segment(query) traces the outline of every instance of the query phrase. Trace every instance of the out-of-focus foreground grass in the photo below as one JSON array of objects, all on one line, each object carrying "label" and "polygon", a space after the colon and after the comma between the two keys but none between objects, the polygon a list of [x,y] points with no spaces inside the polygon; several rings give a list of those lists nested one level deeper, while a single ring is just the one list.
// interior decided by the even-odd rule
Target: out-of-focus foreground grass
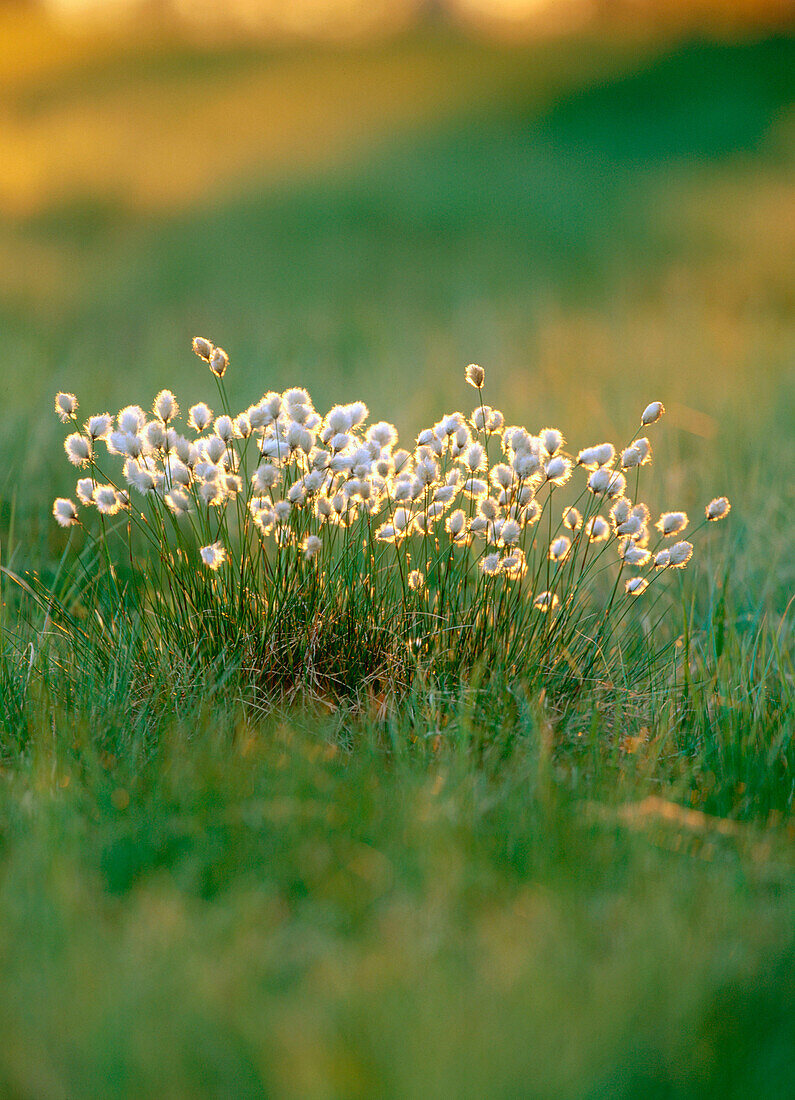
[{"label": "out-of-focus foreground grass", "polygon": [[22,744],[5,744],[0,788],[0,1091],[9,1096],[156,1095],[788,1096],[793,1035],[792,632],[784,612],[793,588],[792,43],[784,38],[736,43],[589,41],[499,47],[435,33],[341,50],[294,53],[137,39],[94,41],[77,54],[51,42],[48,62],[10,64],[2,75],[0,222],[0,535],[3,565],[47,569],[63,545],[48,513],[53,495],[71,487],[50,405],[56,388],[76,391],[86,412],[118,407],[170,385],[186,403],[209,388],[188,339],[201,332],[229,348],[232,397],[245,405],[266,389],[305,383],[320,407],[359,397],[406,432],[467,399],[461,369],[473,359],[487,366],[491,401],[531,428],[558,422],[575,446],[626,435],[646,401],[660,397],[670,409],[656,442],[658,490],[695,512],[701,499],[728,491],[735,510],[685,580],[704,646],[692,699],[647,729],[632,715],[578,715],[567,725],[535,698],[424,726],[414,716],[274,715],[260,722],[216,686],[206,695],[167,680],[151,696],[166,700],[160,722],[118,682],[78,685],[72,698],[39,684],[40,718]]}]

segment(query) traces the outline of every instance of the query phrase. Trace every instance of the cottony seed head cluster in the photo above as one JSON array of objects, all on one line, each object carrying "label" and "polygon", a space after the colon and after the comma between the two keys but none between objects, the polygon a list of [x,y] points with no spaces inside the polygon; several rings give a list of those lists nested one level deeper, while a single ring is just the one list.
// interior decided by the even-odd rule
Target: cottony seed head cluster
[{"label": "cottony seed head cluster", "polygon": [[[75,395],[58,393],[54,409],[63,423],[73,426],[64,443],[67,458],[79,471],[74,497],[56,499],[52,513],[62,527],[82,526],[91,511],[147,533],[179,531],[185,560],[210,578],[232,571],[246,584],[245,560],[260,554],[267,562],[291,557],[318,578],[329,579],[346,547],[366,548],[370,585],[386,570],[401,593],[406,608],[424,601],[440,614],[449,604],[451,587],[467,586],[476,599],[498,601],[501,588],[510,587],[515,603],[498,605],[515,616],[519,603],[544,615],[564,610],[580,595],[582,579],[597,562],[614,568],[615,588],[624,599],[645,596],[661,573],[686,567],[693,553],[687,513],[669,510],[657,516],[633,494],[642,469],[652,461],[652,444],[642,432],[665,413],[661,401],[651,402],[640,415],[640,431],[622,447],[606,441],[571,450],[561,430],[544,426],[535,432],[508,422],[502,411],[482,403],[485,369],[472,363],[464,374],[481,399],[469,414],[454,410],[420,432],[411,447],[401,447],[395,425],[385,420],[372,422],[363,401],[337,405],[321,415],[304,387],[265,392],[255,404],[235,413],[226,408],[222,383],[229,364],[228,353],[197,336],[192,347],[217,379],[220,404],[200,402],[183,411],[171,390],[158,392],[149,411],[137,405],[80,419]],[[705,522],[723,519],[731,505],[721,496],[707,504]],[[278,584],[281,572],[262,571],[263,584]]]}]

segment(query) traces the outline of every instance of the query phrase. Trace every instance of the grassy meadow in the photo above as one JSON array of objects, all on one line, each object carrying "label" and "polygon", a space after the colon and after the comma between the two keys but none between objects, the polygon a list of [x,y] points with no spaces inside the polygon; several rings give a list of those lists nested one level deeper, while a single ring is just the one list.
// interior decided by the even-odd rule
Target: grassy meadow
[{"label": "grassy meadow", "polygon": [[[249,1096],[790,1097],[795,1036],[795,681],[792,608],[795,435],[792,41],[574,41],[500,46],[437,31],[347,48],[291,51],[107,33],[72,44],[27,18],[5,17],[17,48],[0,81],[0,294],[0,596],[0,1095],[19,1098]],[[207,393],[208,370],[189,350],[193,335],[208,335],[231,354],[226,383],[236,409],[268,390],[306,385],[320,410],[359,398],[408,438],[443,412],[475,404],[463,370],[472,360],[486,367],[488,400],[516,424],[560,426],[573,448],[630,436],[646,403],[662,399],[668,412],[656,428],[648,499],[699,514],[706,500],[727,493],[732,515],[697,541],[694,561],[676,582],[659,638],[678,654],[677,676],[648,694],[628,654],[622,681],[561,701],[517,678],[499,685],[464,676],[453,698],[416,689],[401,707],[308,700],[291,705],[255,695],[235,662],[189,672],[166,651],[140,677],[134,638],[99,670],[51,644],[50,625],[12,576],[58,583],[67,536],[51,518],[52,497],[74,490],[51,400],[58,389],[76,392],[86,414],[150,399],[169,386],[185,406]]]}]

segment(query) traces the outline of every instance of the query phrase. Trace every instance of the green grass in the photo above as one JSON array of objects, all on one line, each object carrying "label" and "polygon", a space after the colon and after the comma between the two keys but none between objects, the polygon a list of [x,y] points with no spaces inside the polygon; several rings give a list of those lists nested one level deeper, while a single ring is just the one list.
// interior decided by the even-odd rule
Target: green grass
[{"label": "green grass", "polygon": [[575,446],[612,436],[654,397],[670,407],[656,439],[653,496],[696,511],[699,500],[727,491],[735,506],[684,578],[680,607],[666,637],[684,654],[677,680],[653,697],[634,693],[631,661],[622,681],[567,705],[514,683],[489,691],[470,683],[447,705],[418,691],[399,709],[282,710],[251,694],[233,666],[196,675],[167,660],[140,676],[131,642],[94,668],[66,650],[41,679],[37,657],[51,642],[34,614],[33,650],[14,651],[20,595],[4,578],[0,691],[3,769],[0,779],[0,1093],[14,1097],[257,1095],[293,1096],[788,1097],[795,1035],[793,821],[795,707],[791,539],[793,435],[791,241],[787,228],[792,44],[784,39],[738,45],[688,44],[558,92],[540,105],[533,84],[550,55],[528,52],[524,77],[450,121],[383,141],[351,163],[281,187],[261,187],[153,222],[92,199],[0,227],[3,249],[45,247],[75,266],[69,282],[40,280],[0,298],[3,338],[0,564],[53,577],[64,542],[48,516],[52,496],[70,487],[49,410],[55,388],[75,389],[86,406],[118,406],[169,384],[184,401],[200,396],[206,381],[187,344],[200,331],[229,348],[235,401],[266,388],[308,384],[319,407],[359,397],[406,432],[466,399],[463,364],[483,361],[498,402],[533,429],[558,420]]}]

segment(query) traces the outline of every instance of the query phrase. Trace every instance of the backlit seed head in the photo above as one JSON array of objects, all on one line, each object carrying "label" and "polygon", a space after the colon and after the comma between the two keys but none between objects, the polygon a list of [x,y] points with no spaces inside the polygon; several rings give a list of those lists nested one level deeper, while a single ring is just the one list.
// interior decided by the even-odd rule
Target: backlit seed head
[{"label": "backlit seed head", "polygon": [[693,547],[691,543],[687,541],[680,541],[671,546],[669,552],[670,555],[669,562],[672,567],[679,568],[684,568],[691,558],[693,553]]},{"label": "backlit seed head", "polygon": [[621,456],[621,467],[626,470],[640,466],[642,460],[640,451],[633,445],[622,451]]},{"label": "backlit seed head", "polygon": [[139,433],[144,426],[146,419],[146,415],[143,409],[138,405],[131,405],[123,408],[117,415],[117,424],[120,431],[128,434],[135,435]]},{"label": "backlit seed head", "polygon": [[252,429],[251,422],[246,412],[239,414],[233,421],[234,434],[236,438],[246,439],[250,436]]},{"label": "backlit seed head", "polygon": [[96,486],[93,492],[93,499],[100,514],[111,516],[117,514],[122,507],[115,489],[112,485],[106,484]]},{"label": "backlit seed head", "polygon": [[533,477],[541,468],[541,462],[539,454],[534,451],[519,451],[514,454],[511,460],[511,467],[518,478],[522,480],[526,480]]},{"label": "backlit seed head", "polygon": [[485,468],[485,452],[483,446],[479,443],[475,441],[467,450],[464,456],[464,464],[472,471],[478,471]]},{"label": "backlit seed head", "polygon": [[378,541],[387,542],[387,543],[395,541],[397,534],[394,524],[385,523],[378,528],[375,533],[375,537]]},{"label": "backlit seed head", "polygon": [[407,581],[409,589],[413,591],[419,591],[423,589],[425,585],[425,577],[422,571],[414,569],[408,575]]},{"label": "backlit seed head", "polygon": [[94,441],[106,437],[109,433],[112,426],[112,419],[108,413],[104,413],[91,416],[86,423],[85,430],[90,439]]},{"label": "backlit seed head", "polygon": [[609,536],[610,532],[610,527],[606,519],[601,516],[595,516],[588,520],[585,526],[585,531],[591,542],[598,542],[606,540]]},{"label": "backlit seed head", "polygon": [[158,418],[165,423],[177,416],[179,412],[179,407],[174,395],[170,390],[164,389],[159,392],[153,404],[153,411]]},{"label": "backlit seed head", "polygon": [[488,553],[480,560],[480,568],[482,573],[488,577],[492,577],[498,574],[501,568],[501,561],[499,553]]},{"label": "backlit seed head", "polygon": [[651,555],[648,550],[638,545],[630,539],[624,539],[619,552],[625,564],[632,565],[644,565],[649,562]]},{"label": "backlit seed head", "polygon": [[76,486],[76,494],[80,502],[86,506],[94,504],[93,497],[94,483],[93,479],[88,477],[78,479]]},{"label": "backlit seed head", "polygon": [[659,420],[665,411],[663,403],[659,401],[654,401],[648,405],[644,410],[641,417],[641,424],[644,426],[652,424]]},{"label": "backlit seed head", "polygon": [[676,535],[682,532],[688,524],[688,517],[686,513],[680,511],[678,512],[672,512],[662,513],[656,525],[657,530],[665,537]]},{"label": "backlit seed head", "polygon": [[302,542],[301,547],[303,551],[304,560],[312,560],[318,554],[322,547],[322,542],[321,538],[315,535],[308,535]]},{"label": "backlit seed head", "polygon": [[229,364],[229,358],[226,352],[220,347],[215,347],[209,357],[209,365],[213,374],[220,379],[224,376]]},{"label": "backlit seed head", "polygon": [[475,388],[479,390],[483,387],[485,379],[485,372],[483,368],[477,364],[468,364],[466,371],[466,381]]},{"label": "backlit seed head", "polygon": [[668,548],[664,548],[655,555],[653,561],[654,567],[657,569],[664,569],[670,565],[670,551]]},{"label": "backlit seed head", "polygon": [[227,555],[226,550],[221,543],[217,541],[209,545],[200,548],[200,553],[203,563],[210,569],[214,571],[219,569],[225,562]]},{"label": "backlit seed head", "polygon": [[450,513],[446,521],[445,526],[448,533],[454,541],[466,534],[466,515],[462,509],[458,509]]},{"label": "backlit seed head", "polygon": [[174,487],[165,494],[165,501],[170,510],[177,516],[181,516],[187,514],[190,509],[191,499],[184,489],[179,487]]},{"label": "backlit seed head", "polygon": [[519,547],[514,547],[512,551],[501,559],[501,572],[510,579],[516,579],[524,575],[527,570],[527,565],[524,553]]},{"label": "backlit seed head", "polygon": [[639,537],[643,534],[644,526],[643,521],[640,516],[630,515],[628,519],[622,523],[618,524],[615,529],[616,536],[628,537],[634,539]]},{"label": "backlit seed head", "polygon": [[648,586],[648,581],[642,577],[634,577],[627,580],[625,586],[625,592],[629,595],[636,596],[642,593]]},{"label": "backlit seed head", "polygon": [[548,481],[557,486],[561,486],[567,482],[571,475],[571,464],[570,460],[560,455],[556,455],[547,462],[545,469],[546,477]]},{"label": "backlit seed head", "polygon": [[217,436],[226,444],[230,443],[234,436],[234,425],[231,417],[225,414],[216,418],[214,425],[214,430]]},{"label": "backlit seed head", "polygon": [[198,432],[202,432],[211,423],[213,416],[212,410],[205,402],[200,402],[190,407],[188,422],[189,426]]},{"label": "backlit seed head", "polygon": [[212,356],[214,349],[214,345],[207,339],[200,337],[194,337],[192,344],[192,348],[195,354],[202,359],[209,362]]},{"label": "backlit seed head", "polygon": [[83,466],[87,465],[92,455],[92,451],[91,442],[79,433],[72,433],[65,438],[64,447],[68,458],[71,463],[76,466]]},{"label": "backlit seed head", "polygon": [[559,599],[557,595],[548,591],[543,591],[533,600],[533,607],[537,610],[543,613],[548,613],[556,609],[559,604]]},{"label": "backlit seed head", "polygon": [[462,487],[464,493],[476,499],[485,496],[488,491],[488,486],[485,480],[472,477],[467,479],[464,483]]},{"label": "backlit seed head", "polygon": [[582,517],[580,512],[575,507],[568,507],[563,510],[562,517],[563,526],[572,531],[578,531],[582,524]]},{"label": "backlit seed head", "polygon": [[635,440],[632,446],[637,451],[640,456],[640,465],[642,466],[651,462],[652,458],[652,450],[650,442],[647,437],[642,437]]},{"label": "backlit seed head", "polygon": [[563,562],[571,550],[571,540],[566,536],[560,536],[551,543],[549,550],[549,559],[558,562]]},{"label": "backlit seed head", "polygon": [[554,456],[562,447],[565,441],[563,435],[559,430],[552,428],[543,428],[540,433],[540,438],[543,446],[547,453],[550,457]]},{"label": "backlit seed head", "polygon": [[79,406],[75,395],[63,392],[59,392],[55,398],[55,411],[62,423],[67,423],[70,419],[74,417]]},{"label": "backlit seed head", "polygon": [[706,519],[710,521],[718,521],[726,517],[729,513],[731,509],[731,505],[729,499],[724,496],[712,500],[706,507],[705,511]]},{"label": "backlit seed head", "polygon": [[628,498],[622,497],[615,501],[611,507],[609,513],[611,521],[616,529],[628,521],[632,514],[632,503]]},{"label": "backlit seed head", "polygon": [[500,533],[500,540],[502,545],[507,546],[514,546],[518,541],[521,534],[521,528],[519,523],[514,519],[508,519],[503,524]]},{"label": "backlit seed head", "polygon": [[57,523],[64,529],[79,523],[77,509],[74,503],[68,498],[58,498],[54,501],[52,513]]},{"label": "backlit seed head", "polygon": [[474,408],[470,419],[473,426],[477,431],[483,431],[489,433],[500,431],[504,426],[504,415],[499,411],[488,406]]}]

